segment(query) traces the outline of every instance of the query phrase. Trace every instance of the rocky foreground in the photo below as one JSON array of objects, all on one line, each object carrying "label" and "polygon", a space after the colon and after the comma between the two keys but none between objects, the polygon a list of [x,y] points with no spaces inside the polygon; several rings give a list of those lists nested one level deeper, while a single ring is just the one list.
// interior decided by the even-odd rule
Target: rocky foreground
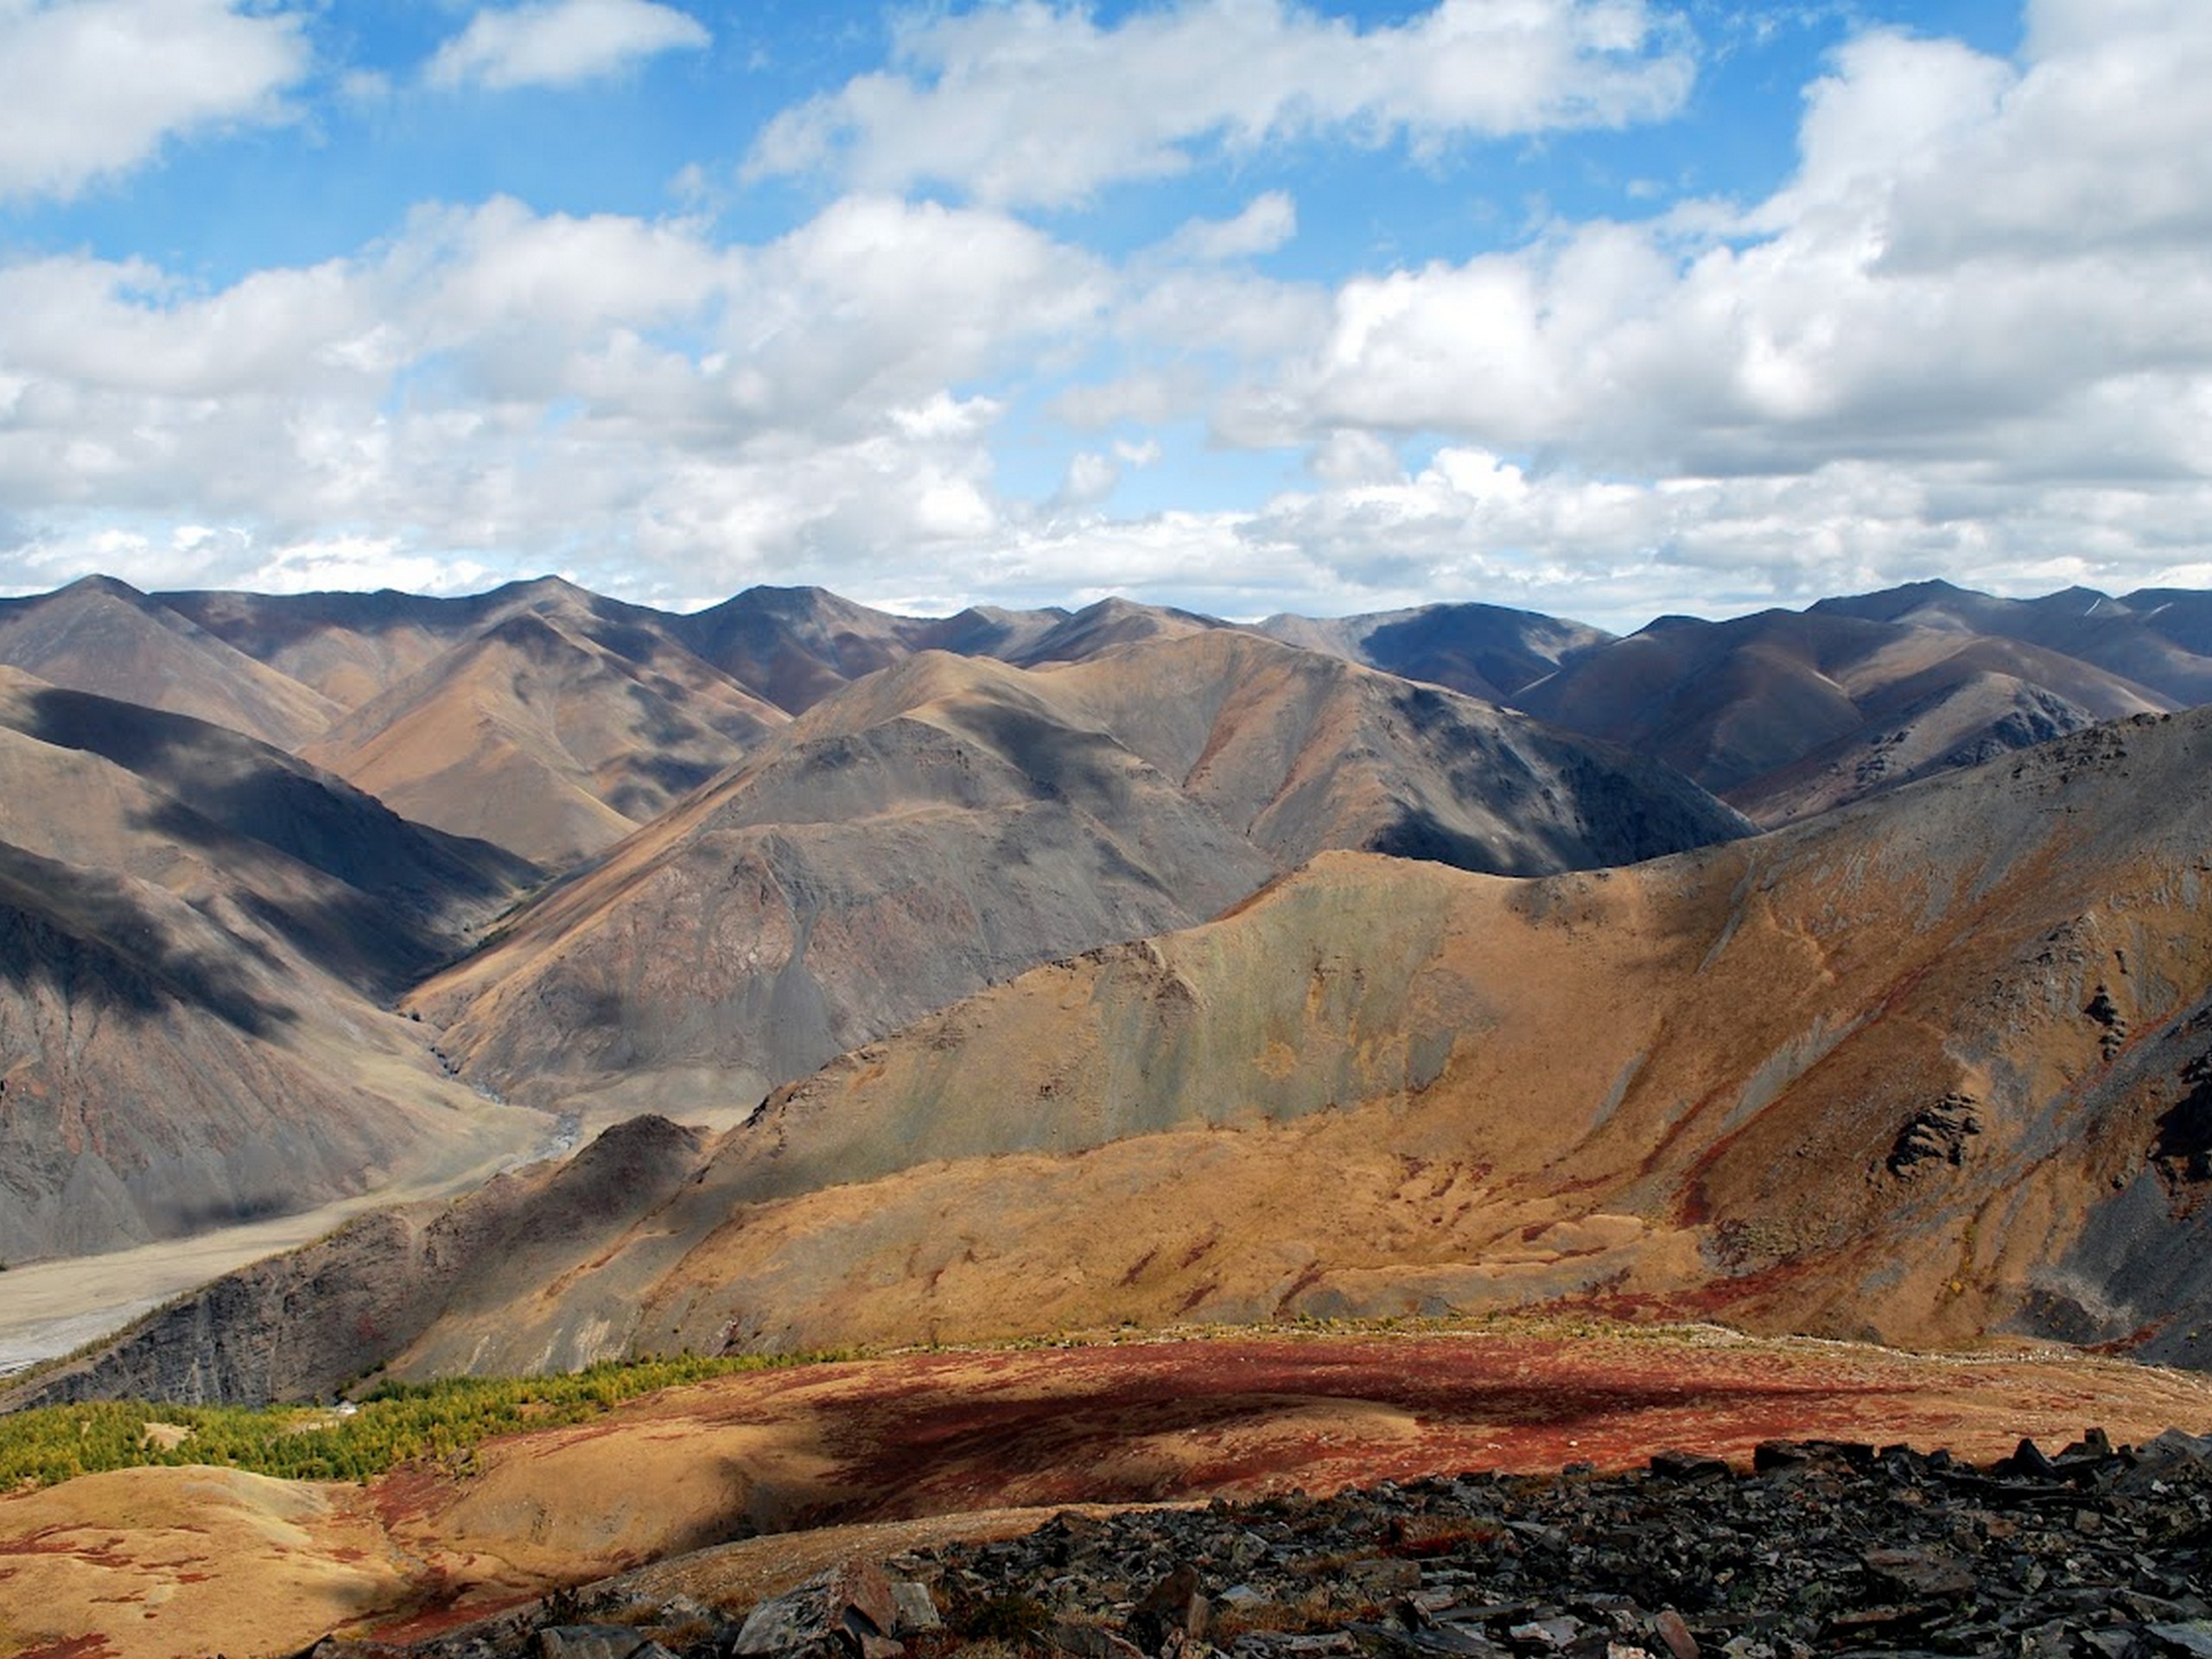
[{"label": "rocky foreground", "polygon": [[1767,1441],[1747,1474],[1706,1455],[1662,1452],[1641,1472],[1600,1478],[1575,1465],[1552,1478],[1472,1474],[1236,1504],[1065,1514],[1026,1537],[853,1561],[767,1603],[721,1605],[711,1592],[670,1596],[664,1568],[575,1591],[410,1649],[323,1642],[314,1659],[410,1654],[420,1659],[663,1659],[736,1655],[814,1659],[932,1659],[981,1646],[1084,1659],[1329,1659],[1332,1656],[1587,1656],[1617,1659],[1861,1654],[2004,1654],[2116,1659],[2212,1653],[2212,1440],[2171,1431],[2139,1447],[2116,1446],[2094,1428],[2054,1457],[2025,1440],[2014,1455],[1980,1469],[1936,1452],[1834,1441]]}]

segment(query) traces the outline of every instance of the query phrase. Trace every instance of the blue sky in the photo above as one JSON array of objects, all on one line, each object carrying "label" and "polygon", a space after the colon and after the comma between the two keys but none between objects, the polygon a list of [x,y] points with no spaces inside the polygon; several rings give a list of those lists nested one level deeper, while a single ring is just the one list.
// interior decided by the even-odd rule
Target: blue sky
[{"label": "blue sky", "polygon": [[1625,628],[1666,611],[1719,615],[1936,575],[2006,593],[2212,580],[2212,10],[2199,0],[1472,1],[1352,6],[1212,0],[1165,4],[712,5],[685,0],[288,3],[286,0],[0,0],[0,591],[38,591],[99,569],[146,587],[475,588],[546,569],[648,603],[696,605],[759,582],[810,582],[898,609],[1084,601],[1111,591],[1243,617],[1483,598]]}]

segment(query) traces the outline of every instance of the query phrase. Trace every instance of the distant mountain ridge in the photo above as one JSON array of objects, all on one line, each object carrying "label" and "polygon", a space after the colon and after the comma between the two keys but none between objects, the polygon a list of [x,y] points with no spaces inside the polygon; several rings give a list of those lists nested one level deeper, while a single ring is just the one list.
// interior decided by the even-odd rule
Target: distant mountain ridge
[{"label": "distant mountain ridge", "polygon": [[[1235,627],[1529,712],[1577,731],[1655,752],[1766,825],[1793,821],[1885,787],[2131,711],[2167,711],[2212,699],[2212,594],[2152,588],[2117,598],[2082,588],[2016,601],[1930,581],[1716,623],[1664,617],[1625,639],[1561,619],[1471,601],[1331,619],[1278,615],[1249,626],[1114,597],[1080,610],[973,607],[947,618],[899,617],[814,588],[755,587],[699,612],[675,614],[603,597],[548,576],[455,600],[400,594],[142,594],[99,577],[35,600],[0,601],[0,659],[72,685],[222,720],[292,748],[306,747],[374,788],[400,788],[431,821],[481,834],[481,819],[439,817],[451,804],[421,758],[394,766],[382,723],[419,715],[425,681],[465,682],[473,671],[449,658],[527,615],[540,618],[576,645],[571,704],[589,701],[588,683],[632,678],[652,690],[657,662],[689,693],[752,716],[676,736],[700,711],[683,709],[663,747],[689,752],[652,778],[518,737],[512,714],[489,716],[522,753],[499,764],[518,790],[509,819],[543,815],[510,849],[557,862],[597,850],[724,764],[779,715],[797,715],[859,679],[927,650],[995,658],[1024,667],[1078,661],[1135,639]],[[632,717],[602,709],[586,722],[619,733]],[[585,660],[618,665],[611,680]]]},{"label": "distant mountain ridge", "polygon": [[[1465,602],[1334,620],[1277,617],[1251,626],[1116,597],[1088,606],[901,618],[812,588],[755,588],[687,615],[624,602],[549,576],[467,596],[142,592],[98,576],[0,604],[0,851],[13,861],[17,972],[1,987],[0,1075],[9,1085],[0,1180],[26,1197],[0,1250],[93,1249],[288,1201],[258,1175],[252,1114],[307,1101],[354,1120],[294,1198],[368,1190],[475,1109],[465,1084],[601,1116],[649,1108],[730,1122],[783,1082],[1041,962],[1195,926],[1330,849],[1391,853],[1512,876],[1627,863],[1745,834],[1796,823],[2123,716],[2167,713],[2212,688],[2212,595],[2171,589],[2008,601],[1933,582],[1715,623],[1665,618],[1626,638],[1522,611]],[[68,1032],[156,1005],[146,1041],[69,1045]],[[73,1207],[58,1192],[111,1178],[124,1196]],[[213,1083],[168,1089],[168,1068],[190,1065]],[[75,964],[56,982],[41,952]]]}]

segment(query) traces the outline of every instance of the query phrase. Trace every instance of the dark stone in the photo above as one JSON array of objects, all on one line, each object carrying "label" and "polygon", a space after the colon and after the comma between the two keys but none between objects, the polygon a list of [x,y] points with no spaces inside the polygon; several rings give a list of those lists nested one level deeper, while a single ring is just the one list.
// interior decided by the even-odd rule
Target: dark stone
[{"label": "dark stone", "polygon": [[1814,1454],[1809,1448],[1797,1442],[1772,1440],[1759,1443],[1754,1449],[1753,1465],[1755,1472],[1763,1473],[1802,1468],[1813,1461]]},{"label": "dark stone", "polygon": [[[2133,1452],[2091,1430],[2054,1460],[2031,1444],[1980,1471],[1903,1446],[1770,1442],[1745,1477],[1699,1453],[1671,1453],[1637,1475],[1414,1479],[1337,1494],[1059,1519],[1025,1538],[919,1551],[896,1562],[900,1579],[936,1584],[962,1639],[994,1636],[1084,1659],[1347,1659],[1362,1650],[1376,1659],[1745,1656],[2019,1654],[2041,1659],[2212,1654],[2212,1440],[2172,1432]],[[677,1659],[728,1659],[733,1652],[828,1659],[886,1659],[907,1597],[874,1568],[849,1567],[753,1610],[741,1637],[694,1603],[655,1608],[612,1593],[565,1592],[550,1628],[617,1617],[631,1649],[563,1651],[559,1659],[627,1659],[654,1640]],[[422,1659],[539,1659],[559,1636],[507,1615],[412,1651]],[[1012,1610],[987,1631],[969,1614]]]},{"label": "dark stone", "polygon": [[1707,1455],[1677,1450],[1663,1450],[1651,1456],[1649,1465],[1650,1473],[1656,1478],[1678,1482],[1694,1482],[1725,1478],[1730,1475],[1729,1465],[1722,1459]]},{"label": "dark stone", "polygon": [[1976,1109],[1979,1103],[1970,1095],[1954,1093],[1945,1095],[1941,1102],[1916,1112],[1897,1132],[1885,1165],[1892,1177],[1904,1177],[1923,1163],[1935,1161],[1955,1167],[1963,1164],[1967,1138],[1981,1134],[1981,1126]]},{"label": "dark stone", "polygon": [[1866,1572],[1877,1592],[1887,1596],[1915,1599],[1950,1599],[1971,1595],[1977,1586],[1977,1575],[1954,1556],[1918,1549],[1879,1548],[1867,1552],[1863,1560]]}]

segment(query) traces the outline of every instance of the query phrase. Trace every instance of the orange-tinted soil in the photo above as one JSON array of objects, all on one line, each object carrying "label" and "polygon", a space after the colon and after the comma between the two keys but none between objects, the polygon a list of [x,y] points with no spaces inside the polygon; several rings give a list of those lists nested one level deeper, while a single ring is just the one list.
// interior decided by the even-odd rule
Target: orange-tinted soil
[{"label": "orange-tinted soil", "polygon": [[359,1488],[299,1488],[229,1477],[224,1527],[180,1548],[176,1524],[157,1532],[140,1522],[156,1489],[211,1478],[207,1471],[145,1470],[0,1500],[0,1655],[22,1655],[98,1635],[119,1659],[165,1654],[171,1628],[233,1655],[303,1645],[325,1628],[419,1637],[550,1588],[681,1555],[657,1571],[697,1593],[743,1601],[774,1591],[844,1552],[885,1553],[964,1531],[1018,1530],[1061,1506],[1242,1497],[1474,1469],[1548,1472],[1573,1460],[1622,1469],[1672,1446],[1738,1459],[1770,1436],[1904,1441],[1986,1460],[2029,1435],[2056,1446],[2097,1423],[2121,1441],[2212,1426],[2212,1386],[2201,1378],[2051,1351],[1938,1359],[1847,1344],[1743,1340],[1721,1332],[1531,1327],[1420,1333],[1217,1335],[1097,1346],[917,1354],[737,1376],[636,1402],[590,1425],[516,1435],[480,1448],[465,1469],[420,1465]]}]

